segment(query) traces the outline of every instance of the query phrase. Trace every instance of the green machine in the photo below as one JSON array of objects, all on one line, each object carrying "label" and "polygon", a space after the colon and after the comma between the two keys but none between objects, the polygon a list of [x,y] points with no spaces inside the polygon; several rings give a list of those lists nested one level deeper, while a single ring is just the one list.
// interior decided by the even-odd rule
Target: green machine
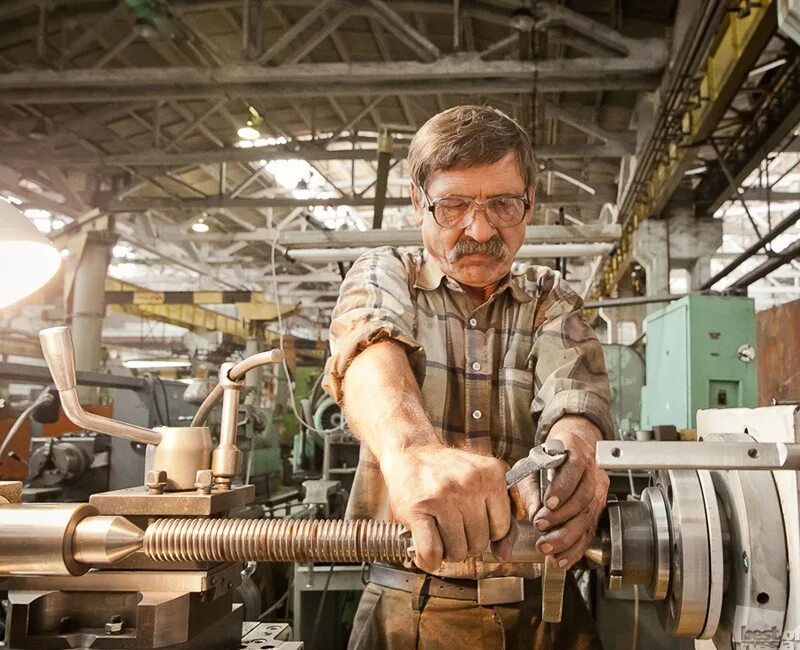
[{"label": "green machine", "polygon": [[744,297],[690,295],[674,302],[667,307],[648,316],[645,321],[646,339],[646,384],[642,390],[642,427],[647,429],[660,425],[672,425],[679,429],[692,429],[696,427],[696,412],[700,409],[734,407],[755,407],[757,403],[757,377],[755,359],[756,330],[754,300]]}]

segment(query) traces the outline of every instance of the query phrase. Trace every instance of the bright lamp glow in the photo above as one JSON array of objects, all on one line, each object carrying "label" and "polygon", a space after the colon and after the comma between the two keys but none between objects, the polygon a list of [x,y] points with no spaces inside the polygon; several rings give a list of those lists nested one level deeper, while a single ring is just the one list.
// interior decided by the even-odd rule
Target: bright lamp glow
[{"label": "bright lamp glow", "polygon": [[205,233],[209,231],[209,226],[202,217],[196,221],[196,222],[192,224],[191,228],[194,232],[199,233]]},{"label": "bright lamp glow", "polygon": [[5,201],[0,201],[0,309],[12,304],[33,293],[44,285],[54,276],[61,264],[61,256],[59,252],[21,212]]},{"label": "bright lamp glow", "polygon": [[123,366],[130,369],[161,369],[184,368],[191,367],[191,361],[184,359],[132,359],[123,361]]},{"label": "bright lamp glow", "polygon": [[261,135],[260,131],[252,126],[248,126],[241,127],[237,130],[237,134],[239,138],[250,141],[259,139]]}]

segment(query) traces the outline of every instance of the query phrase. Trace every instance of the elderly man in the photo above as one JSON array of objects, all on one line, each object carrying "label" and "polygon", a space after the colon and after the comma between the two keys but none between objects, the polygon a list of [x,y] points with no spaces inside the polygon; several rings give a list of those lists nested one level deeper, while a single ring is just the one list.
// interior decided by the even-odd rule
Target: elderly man
[{"label": "elderly man", "polygon": [[[539,566],[507,563],[516,532],[504,471],[545,438],[562,440],[570,455],[541,498],[533,480],[519,486],[526,515],[541,534],[537,548],[565,569],[578,562],[590,543],[607,494],[608,478],[594,463],[595,441],[611,434],[608,383],[600,344],[583,317],[580,299],[554,270],[534,266],[517,275],[510,271],[532,211],[536,171],[531,144],[523,129],[503,112],[487,107],[459,106],[435,115],[418,132],[410,145],[411,199],[422,229],[424,250],[379,248],[359,258],[344,280],[331,325],[332,354],[326,370],[325,388],[342,404],[350,428],[363,444],[347,515],[398,520],[412,531],[418,571],[374,564],[354,622],[349,648],[599,648],[592,621],[571,577],[567,582],[562,625],[541,623],[541,583]],[[488,607],[477,602],[477,582],[508,574],[525,578],[524,595]],[[480,559],[490,546],[498,563]]]}]

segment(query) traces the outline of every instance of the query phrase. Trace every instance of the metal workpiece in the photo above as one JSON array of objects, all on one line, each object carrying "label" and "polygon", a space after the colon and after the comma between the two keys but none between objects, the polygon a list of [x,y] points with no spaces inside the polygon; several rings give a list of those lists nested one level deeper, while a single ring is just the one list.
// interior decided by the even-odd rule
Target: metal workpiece
[{"label": "metal workpiece", "polygon": [[272,562],[369,562],[410,563],[413,559],[410,537],[400,524],[376,520],[240,519],[159,519],[150,524],[145,532],[143,550],[150,559],[168,562],[184,562],[188,561],[213,562],[261,561]]},{"label": "metal workpiece", "polygon": [[153,430],[121,422],[86,412],[80,404],[78,396],[75,363],[75,353],[70,328],[62,326],[42,330],[39,335],[44,357],[56,387],[59,392],[62,408],[68,419],[78,426],[93,431],[131,440],[145,444],[157,445],[161,440],[161,435]]},{"label": "metal workpiece", "polygon": [[161,436],[161,443],[147,448],[145,467],[146,471],[162,471],[166,473],[166,483],[164,487],[165,491],[192,490],[195,486],[197,472],[211,468],[212,440],[210,430],[206,427],[158,427],[154,430]]},{"label": "metal workpiece", "polygon": [[800,470],[800,444],[787,443],[726,442],[715,441],[690,442],[599,441],[596,445],[596,459],[599,467],[608,470],[628,470],[688,469],[727,470]]},{"label": "metal workpiece", "polygon": [[[247,519],[215,519],[166,518],[155,520],[146,528],[142,551],[152,560],[171,562],[230,562],[234,561],[297,562],[380,562],[410,564],[415,557],[410,533],[400,523],[375,520]],[[519,522],[519,534],[512,550],[511,563],[542,563],[545,557],[535,548],[539,534],[529,522]],[[497,558],[488,550],[481,558],[487,562],[498,562]],[[598,551],[595,544],[591,552]]]},{"label": "metal workpiece", "polygon": [[75,556],[74,534],[79,523],[87,518],[98,514],[95,508],[87,504],[12,504],[0,506],[0,575],[81,575],[91,567],[79,562]]},{"label": "metal workpiece", "polygon": [[119,516],[90,516],[79,522],[76,527],[73,538],[73,550],[75,560],[83,564],[99,567],[112,565],[136,551],[141,547],[144,534],[142,530],[123,517]]}]

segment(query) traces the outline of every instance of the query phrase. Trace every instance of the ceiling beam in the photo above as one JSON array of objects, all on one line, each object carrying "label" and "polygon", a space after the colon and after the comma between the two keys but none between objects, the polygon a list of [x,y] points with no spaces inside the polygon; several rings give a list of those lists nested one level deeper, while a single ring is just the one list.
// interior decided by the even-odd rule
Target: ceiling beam
[{"label": "ceiling beam", "polygon": [[289,97],[332,95],[421,94],[452,93],[503,93],[530,92],[533,83],[540,92],[581,92],[604,89],[631,90],[656,87],[665,59],[655,55],[630,57],[586,57],[537,61],[482,61],[477,56],[443,58],[430,63],[409,61],[370,63],[303,63],[268,67],[246,64],[204,68],[183,66],[77,70],[30,70],[0,74],[0,101],[29,103],[139,101],[145,96],[155,99],[200,98],[241,98],[265,95]]},{"label": "ceiling beam", "polygon": [[[317,206],[330,207],[348,206],[355,207],[373,207],[374,198],[358,196],[354,197],[345,196],[333,198],[314,198],[302,199],[291,197],[242,197],[210,196],[197,198],[193,197],[130,197],[112,201],[102,209],[110,213],[131,212],[144,212],[148,210],[180,210],[229,209],[286,208],[311,207]],[[596,206],[615,201],[616,191],[612,186],[599,190],[594,195],[584,192],[579,192],[549,195],[537,195],[536,206]],[[384,204],[388,207],[410,207],[410,199],[406,197],[387,197]]]},{"label": "ceiling beam", "polygon": [[[245,242],[271,242],[277,239],[277,244],[291,250],[319,248],[397,246],[413,246],[422,244],[421,230],[417,229],[387,230],[337,230],[279,231],[274,229],[260,228],[252,231],[232,233],[187,233],[169,228],[161,228],[159,232],[159,238],[174,241],[188,241],[212,243]],[[621,234],[620,226],[615,224],[578,226],[570,225],[546,225],[526,227],[525,241],[541,244],[580,243],[615,243]]]},{"label": "ceiling beam", "polygon": [[[155,150],[115,154],[88,154],[84,152],[69,153],[31,152],[10,147],[4,148],[3,164],[15,168],[38,167],[44,164],[55,166],[84,167],[143,166],[179,166],[229,162],[250,162],[262,160],[299,159],[310,161],[340,160],[345,161],[364,160],[377,161],[379,151],[375,148],[330,150],[310,145],[276,147],[225,148],[210,150],[175,152],[166,152],[162,150]],[[601,145],[541,145],[536,148],[536,157],[542,159],[595,158],[619,158],[630,154],[629,146],[613,142]],[[393,155],[397,158],[406,157],[407,146],[397,145],[393,149]]]}]

